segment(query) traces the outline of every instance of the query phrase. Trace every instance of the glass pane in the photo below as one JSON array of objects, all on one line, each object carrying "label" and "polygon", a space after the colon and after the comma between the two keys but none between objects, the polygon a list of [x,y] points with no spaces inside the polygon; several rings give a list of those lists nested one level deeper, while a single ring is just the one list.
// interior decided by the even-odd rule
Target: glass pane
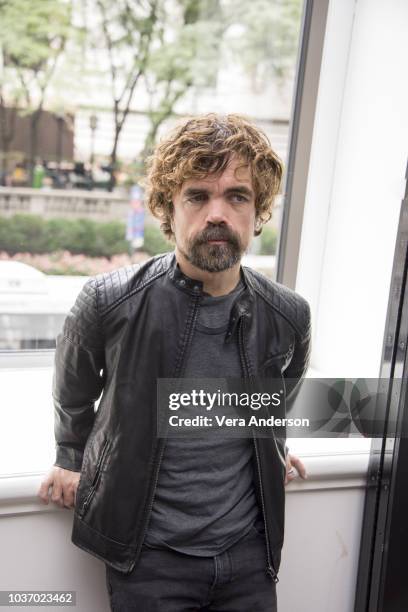
[{"label": "glass pane", "polygon": [[[182,117],[211,112],[245,114],[264,130],[282,161],[287,161],[289,128],[303,4],[302,0],[201,0],[192,2],[161,0],[157,3],[115,0],[71,4],[61,0],[33,4],[33,15],[18,9],[19,0],[1,7],[0,49],[2,70],[0,150],[1,159],[0,220],[0,350],[52,348],[63,321],[79,290],[80,279],[174,249],[160,231],[159,223],[144,207],[143,179],[146,159],[159,138]],[[272,218],[254,241],[244,262],[274,278],[275,256],[283,198],[278,196]],[[11,262],[20,262],[20,268],[6,267]],[[44,275],[30,278],[30,270]],[[33,289],[30,282],[46,288]],[[33,299],[32,291],[43,291]],[[23,53],[29,47],[29,61]],[[65,300],[58,300],[60,290]]]},{"label": "glass pane", "polygon": [[14,350],[21,349],[25,350],[55,348],[55,338],[62,326],[65,315],[42,314],[30,314],[26,315],[0,314],[0,350],[12,349]]}]

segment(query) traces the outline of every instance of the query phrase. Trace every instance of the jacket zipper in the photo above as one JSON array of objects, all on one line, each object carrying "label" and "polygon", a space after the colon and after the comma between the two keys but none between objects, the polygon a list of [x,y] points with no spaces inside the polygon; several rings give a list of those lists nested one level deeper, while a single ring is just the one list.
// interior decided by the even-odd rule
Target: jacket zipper
[{"label": "jacket zipper", "polygon": [[90,503],[95,493],[98,484],[100,479],[102,465],[108,450],[109,442],[107,438],[104,443],[96,466],[95,473],[90,489],[86,498],[83,504],[82,509],[79,516],[83,518]]},{"label": "jacket zipper", "polygon": [[283,357],[286,359],[284,360],[288,359],[288,357],[292,356],[294,351],[294,347],[290,345],[290,347],[287,351],[274,355],[268,359],[267,360],[261,367],[261,370],[265,368],[279,359]]},{"label": "jacket zipper", "polygon": [[[271,558],[269,539],[266,520],[266,514],[262,480],[258,448],[257,441],[255,437],[254,430],[252,430],[252,433],[255,450],[258,475],[260,492],[262,512],[265,530],[265,536],[267,559],[266,573],[271,577],[274,583],[280,582],[273,565]],[[249,368],[246,354],[244,346],[244,319],[240,318],[239,337],[239,343],[242,361],[246,377],[251,380],[252,378],[249,372]]]},{"label": "jacket zipper", "polygon": [[276,572],[273,567],[271,560],[269,541],[265,513],[265,508],[262,482],[259,456],[257,443],[253,431],[252,431],[257,463],[259,481],[260,483],[260,489],[261,499],[262,511],[265,529],[265,535],[267,554],[267,560],[268,562],[266,570],[267,574],[269,574],[275,583],[280,582]]},{"label": "jacket zipper", "polygon": [[[147,517],[144,528],[142,537],[139,544],[135,558],[131,564],[130,571],[132,571],[139,556],[140,551],[147,532],[149,521],[154,501],[155,493],[158,481],[161,463],[164,451],[166,441],[166,437],[163,437],[160,444],[158,461],[155,476],[152,494],[151,495],[147,512]],[[180,361],[179,371],[175,373],[174,378],[179,377],[183,370],[184,357],[191,343],[196,320],[199,301],[201,296],[197,296],[194,298],[193,309],[192,322],[189,330],[186,345],[185,343],[184,353]]]}]

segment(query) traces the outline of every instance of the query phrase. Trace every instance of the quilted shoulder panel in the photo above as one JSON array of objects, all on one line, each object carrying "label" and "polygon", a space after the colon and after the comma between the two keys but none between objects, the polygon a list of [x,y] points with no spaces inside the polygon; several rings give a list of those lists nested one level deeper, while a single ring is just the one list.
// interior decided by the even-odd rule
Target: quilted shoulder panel
[{"label": "quilted shoulder panel", "polygon": [[142,264],[136,264],[119,268],[113,271],[97,275],[95,278],[98,296],[98,308],[101,316],[105,315],[122,302],[136,293],[162,275],[168,270],[173,253],[168,253],[153,257]]},{"label": "quilted shoulder panel", "polygon": [[100,274],[88,280],[79,294],[64,323],[63,334],[69,341],[89,349],[104,350],[103,316],[118,305],[167,271],[171,260],[171,253],[154,257],[143,263],[120,268],[110,272]]},{"label": "quilted shoulder panel", "polygon": [[97,288],[95,279],[91,279],[86,282],[65,320],[63,330],[63,334],[67,339],[76,344],[83,345],[87,348],[94,349],[102,349],[103,344],[97,302]]},{"label": "quilted shoulder panel", "polygon": [[308,302],[300,295],[291,289],[279,283],[272,281],[260,273],[252,269],[245,267],[245,271],[252,283],[254,289],[269,305],[283,316],[294,328],[297,333],[303,337],[310,333],[310,308]]}]

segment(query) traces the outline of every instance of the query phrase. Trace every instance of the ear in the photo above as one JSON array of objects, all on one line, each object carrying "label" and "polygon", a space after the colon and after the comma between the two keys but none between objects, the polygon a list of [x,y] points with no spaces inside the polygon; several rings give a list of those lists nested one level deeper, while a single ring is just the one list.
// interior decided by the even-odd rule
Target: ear
[{"label": "ear", "polygon": [[174,205],[172,201],[168,204],[170,204],[169,209],[170,207],[169,218],[170,226],[171,230],[173,233],[174,235]]},{"label": "ear", "polygon": [[262,219],[259,217],[257,217],[255,221],[254,230],[254,234],[257,235],[259,234],[262,228],[263,224]]}]

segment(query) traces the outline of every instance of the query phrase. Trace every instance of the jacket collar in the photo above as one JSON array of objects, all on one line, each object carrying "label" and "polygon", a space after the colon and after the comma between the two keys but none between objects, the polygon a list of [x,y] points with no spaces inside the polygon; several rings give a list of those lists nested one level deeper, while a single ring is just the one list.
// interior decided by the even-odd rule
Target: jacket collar
[{"label": "jacket collar", "polygon": [[190,278],[181,271],[177,262],[176,257],[174,251],[171,256],[168,274],[169,277],[175,286],[180,290],[186,293],[197,296],[202,294],[203,290],[203,282],[199,280]]},{"label": "jacket collar", "polygon": [[[249,320],[252,316],[254,297],[254,290],[250,276],[246,268],[241,265],[240,269],[240,273],[245,289],[239,295],[234,302],[231,309],[231,315],[229,327],[227,333],[227,338],[232,335],[240,318],[244,316]],[[168,276],[174,285],[180,290],[190,295],[197,296],[201,296],[203,292],[203,282],[199,280],[190,278],[182,272],[178,265],[175,254],[173,251],[169,264]]]}]

